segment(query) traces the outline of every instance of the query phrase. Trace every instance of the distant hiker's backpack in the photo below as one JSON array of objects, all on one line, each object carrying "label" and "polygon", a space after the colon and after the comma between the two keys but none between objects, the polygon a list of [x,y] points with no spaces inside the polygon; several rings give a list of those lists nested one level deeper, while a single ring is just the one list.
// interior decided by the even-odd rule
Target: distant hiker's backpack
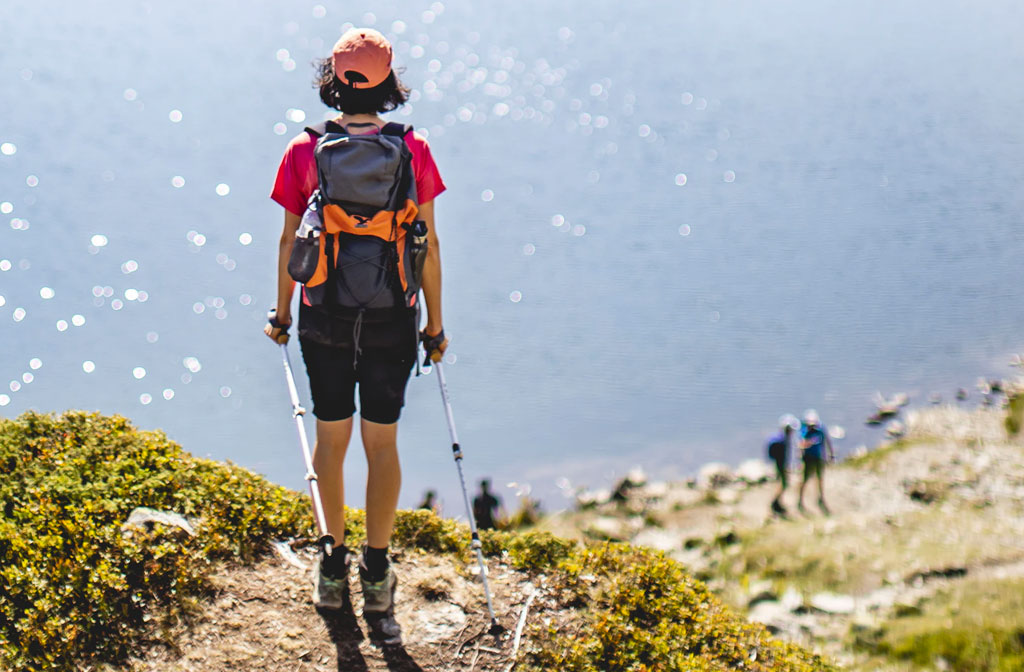
[{"label": "distant hiker's backpack", "polygon": [[319,182],[300,225],[288,266],[291,277],[304,284],[306,296],[311,304],[359,311],[415,307],[420,286],[427,247],[426,224],[416,219],[418,204],[410,150],[403,140],[411,127],[392,123],[386,124],[379,134],[353,135],[334,121],[305,129],[317,141],[314,152]]}]

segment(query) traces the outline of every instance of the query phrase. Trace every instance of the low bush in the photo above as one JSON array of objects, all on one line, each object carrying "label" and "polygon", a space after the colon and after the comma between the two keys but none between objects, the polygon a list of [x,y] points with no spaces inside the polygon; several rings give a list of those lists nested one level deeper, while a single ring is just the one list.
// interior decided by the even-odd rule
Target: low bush
[{"label": "low bush", "polygon": [[[0,661],[15,669],[68,669],[76,662],[121,661],[140,639],[146,620],[157,614],[164,619],[182,618],[206,588],[210,562],[223,558],[251,559],[271,539],[308,533],[311,522],[305,498],[239,467],[192,457],[160,432],[139,432],[124,418],[77,412],[56,416],[29,412],[14,420],[0,420],[0,590]],[[136,506],[175,511],[195,521],[196,537],[157,525],[151,530],[121,528]]]}]

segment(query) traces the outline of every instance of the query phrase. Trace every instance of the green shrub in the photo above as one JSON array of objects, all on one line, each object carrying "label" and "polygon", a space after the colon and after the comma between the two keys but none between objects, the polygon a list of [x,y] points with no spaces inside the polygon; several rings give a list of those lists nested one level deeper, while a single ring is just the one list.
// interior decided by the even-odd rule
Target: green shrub
[{"label": "green shrub", "polygon": [[833,669],[828,663],[801,648],[772,639],[762,626],[744,623],[697,581],[687,574],[680,564],[655,551],[618,544],[605,544],[575,551],[559,565],[561,571],[551,574],[561,602],[580,606],[577,619],[572,622],[535,627],[524,669],[582,672],[616,671],[693,670],[809,671]]},{"label": "green shrub", "polygon": [[1009,436],[1015,436],[1019,434],[1024,423],[1024,392],[1015,392],[1008,395],[1008,402],[1007,413],[1004,422],[1006,430]]},{"label": "green shrub", "polygon": [[[250,560],[272,539],[308,533],[311,522],[305,499],[246,470],[192,457],[159,432],[137,432],[125,418],[75,412],[57,416],[29,412],[14,420],[0,420],[0,503],[0,661],[16,669],[71,669],[79,662],[121,661],[139,640],[147,613],[171,620],[187,615],[195,599],[203,593],[211,560],[232,557]],[[121,526],[134,508],[142,506],[174,511],[195,520],[196,537],[190,537],[176,528],[122,531]]]}]

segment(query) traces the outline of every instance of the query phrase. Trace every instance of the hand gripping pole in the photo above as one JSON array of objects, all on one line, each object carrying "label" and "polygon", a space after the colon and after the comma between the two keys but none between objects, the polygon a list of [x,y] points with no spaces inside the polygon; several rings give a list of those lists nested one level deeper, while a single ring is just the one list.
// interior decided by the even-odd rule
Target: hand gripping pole
[{"label": "hand gripping pole", "polygon": [[458,440],[448,391],[441,362],[437,362],[432,365],[436,371],[452,445],[453,456],[456,464],[463,495],[472,536],[472,548],[475,552],[480,570],[480,574],[487,604],[488,613],[491,621],[490,630],[491,634],[499,634],[502,629],[495,616],[487,575],[487,571],[482,552],[482,547],[477,528],[463,473],[462,464],[463,455]]},{"label": "hand gripping pole", "polygon": [[318,542],[323,548],[327,554],[331,553],[335,541],[332,535],[328,532],[316,474],[313,466],[311,454],[306,433],[304,426],[303,417],[306,411],[300,404],[286,344],[280,344],[282,359],[292,406],[292,411],[297,427],[306,469],[306,479],[309,485],[315,519],[320,535]]}]

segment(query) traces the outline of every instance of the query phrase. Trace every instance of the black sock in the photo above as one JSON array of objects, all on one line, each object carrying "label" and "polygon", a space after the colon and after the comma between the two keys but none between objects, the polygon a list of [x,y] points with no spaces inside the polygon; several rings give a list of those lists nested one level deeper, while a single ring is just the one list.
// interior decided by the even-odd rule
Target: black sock
[{"label": "black sock", "polygon": [[349,551],[344,545],[333,547],[331,554],[324,553],[322,564],[322,571],[328,576],[332,578],[342,578],[346,576],[348,567],[347,562],[347,558]]},{"label": "black sock", "polygon": [[363,562],[360,568],[364,579],[371,582],[375,583],[384,579],[389,563],[387,555],[387,548],[377,548],[366,546],[363,555]]}]

